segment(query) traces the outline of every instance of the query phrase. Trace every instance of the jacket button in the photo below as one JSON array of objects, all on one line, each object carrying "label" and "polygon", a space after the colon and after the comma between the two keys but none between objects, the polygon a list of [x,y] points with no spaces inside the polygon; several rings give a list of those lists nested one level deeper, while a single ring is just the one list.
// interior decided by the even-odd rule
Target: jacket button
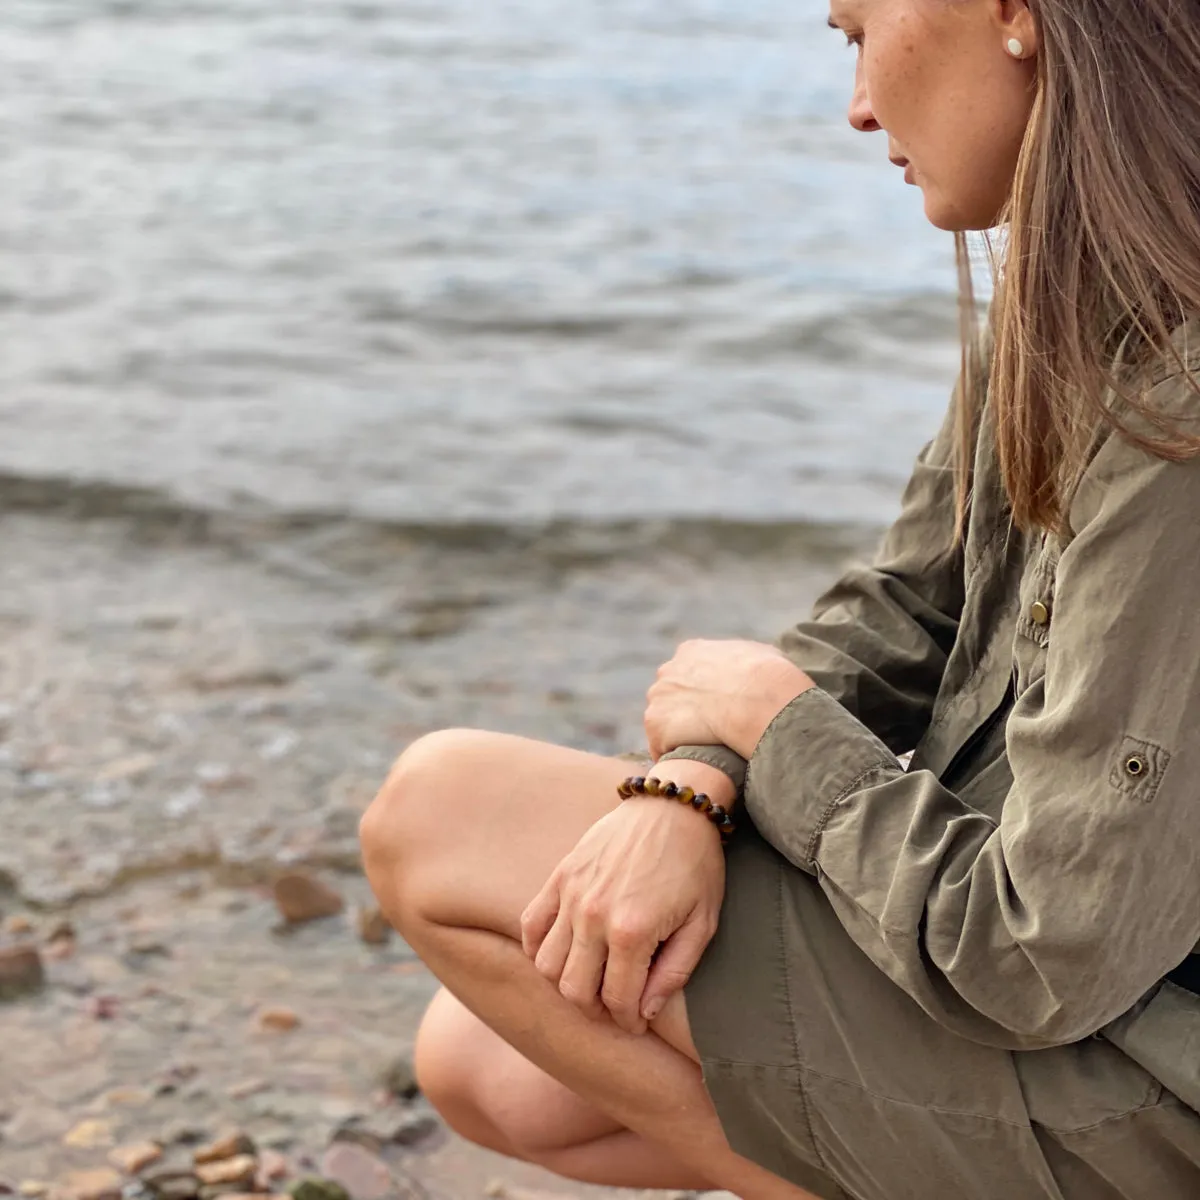
[{"label": "jacket button", "polygon": [[1045,626],[1049,624],[1050,620],[1050,611],[1047,605],[1041,601],[1036,601],[1032,603],[1029,612],[1030,618],[1035,625],[1040,626]]}]

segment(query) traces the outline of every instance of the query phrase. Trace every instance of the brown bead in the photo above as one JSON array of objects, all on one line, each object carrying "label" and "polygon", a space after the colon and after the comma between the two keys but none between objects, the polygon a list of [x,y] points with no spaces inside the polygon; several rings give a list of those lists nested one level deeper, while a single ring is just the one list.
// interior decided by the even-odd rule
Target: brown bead
[{"label": "brown bead", "polygon": [[736,831],[736,827],[731,817],[727,813],[718,824],[718,829],[724,838],[728,838]]},{"label": "brown bead", "polygon": [[722,806],[715,805],[710,808],[708,815],[714,823],[719,825],[724,820],[728,818],[728,814]]},{"label": "brown bead", "polygon": [[662,797],[673,800],[677,799],[679,794],[679,788],[674,782],[668,782],[663,784],[661,791]]},{"label": "brown bead", "polygon": [[695,795],[691,801],[692,807],[698,811],[707,814],[713,807],[710,798],[705,794],[701,793]]},{"label": "brown bead", "polygon": [[695,794],[693,789],[686,785],[678,788],[676,799],[683,804],[692,804]]},{"label": "brown bead", "polygon": [[643,777],[634,777],[629,781],[632,791],[636,794],[642,795],[646,794],[646,779]]},{"label": "brown bead", "polygon": [[630,798],[633,794],[633,790],[628,779],[620,784],[618,788],[618,795],[622,800]]},{"label": "brown bead", "polygon": [[662,788],[661,781],[653,777],[648,777],[645,781],[645,793],[650,796],[660,796]]}]

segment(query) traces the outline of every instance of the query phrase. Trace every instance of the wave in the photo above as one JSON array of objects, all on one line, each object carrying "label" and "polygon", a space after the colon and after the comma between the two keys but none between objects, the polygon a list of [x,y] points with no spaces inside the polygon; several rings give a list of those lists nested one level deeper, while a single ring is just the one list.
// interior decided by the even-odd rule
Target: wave
[{"label": "wave", "polygon": [[336,510],[278,510],[254,498],[244,498],[240,507],[204,507],[161,488],[64,476],[34,476],[0,470],[0,515],[27,513],[80,522],[121,522],[143,537],[235,547],[246,550],[301,543],[303,548],[344,568],[348,562],[368,563],[375,554],[390,557],[405,551],[423,549],[537,562],[558,567],[601,563],[619,558],[669,554],[700,559],[713,556],[750,557],[784,555],[811,562],[836,561],[867,546],[879,530],[853,523],[826,523],[800,518],[764,521],[703,515],[651,516],[612,520],[593,520],[571,517],[532,521],[432,520],[381,517]]}]

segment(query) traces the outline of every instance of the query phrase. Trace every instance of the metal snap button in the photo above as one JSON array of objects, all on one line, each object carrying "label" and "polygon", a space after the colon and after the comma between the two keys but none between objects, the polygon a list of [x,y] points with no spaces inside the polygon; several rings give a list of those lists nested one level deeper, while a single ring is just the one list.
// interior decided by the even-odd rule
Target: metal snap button
[{"label": "metal snap button", "polygon": [[1125,770],[1128,775],[1133,778],[1138,778],[1145,774],[1149,769],[1149,765],[1146,759],[1139,755],[1132,755],[1125,761]]},{"label": "metal snap button", "polygon": [[1046,626],[1050,621],[1050,611],[1048,606],[1043,602],[1039,600],[1032,603],[1029,611],[1029,615],[1034,624],[1040,626]]}]

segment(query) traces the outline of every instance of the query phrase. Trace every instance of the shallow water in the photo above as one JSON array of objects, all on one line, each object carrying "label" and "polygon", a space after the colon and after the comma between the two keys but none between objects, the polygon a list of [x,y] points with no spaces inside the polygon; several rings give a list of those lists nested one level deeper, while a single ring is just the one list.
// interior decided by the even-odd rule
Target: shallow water
[{"label": "shallow water", "polygon": [[876,527],[891,514],[914,453],[935,426],[955,369],[952,246],[924,223],[918,196],[887,163],[884,141],[853,134],[843,120],[853,59],[826,28],[824,0],[574,0],[438,0],[7,0],[1,13],[0,304],[6,337],[0,363],[1,469],[10,483],[45,477],[44,503],[98,480],[118,508],[141,486],[182,506],[264,513],[315,511],[424,527],[619,522],[631,538],[645,518],[680,518],[737,544],[740,521]]}]

